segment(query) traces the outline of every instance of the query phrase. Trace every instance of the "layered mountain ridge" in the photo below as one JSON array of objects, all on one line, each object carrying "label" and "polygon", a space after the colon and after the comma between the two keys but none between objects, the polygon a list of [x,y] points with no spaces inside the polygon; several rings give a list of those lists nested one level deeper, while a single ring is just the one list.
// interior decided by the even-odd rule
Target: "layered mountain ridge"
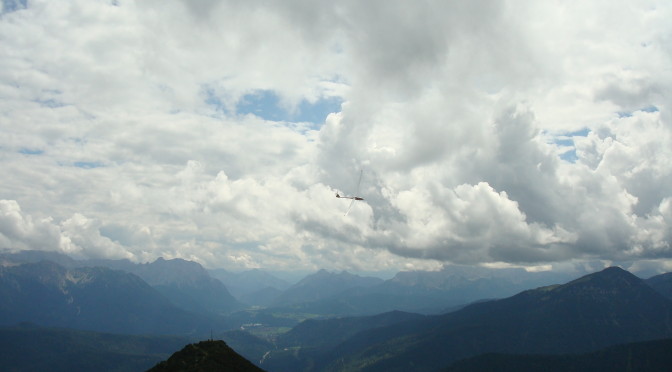
[{"label": "layered mountain ridge", "polygon": [[223,326],[223,322],[190,313],[173,305],[170,301],[136,275],[122,271],[99,267],[89,267],[68,269],[49,261],[11,266],[0,266],[0,325],[12,325],[27,321],[41,325],[110,332],[134,334],[186,334],[196,332],[204,332],[214,325]]},{"label": "layered mountain ridge", "polygon": [[[269,327],[280,308],[252,311],[249,319],[238,314],[208,316],[205,311],[191,312],[176,305],[175,292],[208,286],[201,279],[209,274],[200,265],[182,260],[158,260],[154,263],[137,265],[124,260],[112,262],[117,268],[85,266],[54,255],[59,262],[37,261],[38,255],[32,254],[32,263],[16,263],[0,255],[0,324],[8,327],[25,321],[45,326],[130,334],[179,335],[197,338],[215,332],[248,358],[269,372],[292,371],[432,371],[445,368],[457,361],[487,353],[502,355],[557,355],[589,353],[616,345],[672,338],[672,300],[668,297],[672,276],[663,274],[644,280],[618,267],[612,267],[558,284],[531,287],[506,298],[482,300],[454,311],[424,315],[400,311],[383,312],[370,315],[322,318],[319,314],[291,313],[308,309],[323,310],[325,314],[356,313],[380,300],[396,296],[394,290],[381,296],[380,289],[399,285],[410,290],[400,293],[408,300],[435,291],[449,291],[476,283],[480,287],[489,281],[501,280],[520,285],[530,282],[518,271],[500,271],[488,278],[474,272],[445,272],[400,274],[387,281],[340,272],[317,271],[286,290],[285,316],[275,330]],[[159,289],[178,277],[183,279],[174,288],[166,289],[172,299]],[[120,269],[129,266],[145,277]]]},{"label": "layered mountain ridge", "polygon": [[[672,301],[654,290],[642,280],[621,268],[613,267],[580,278],[562,285],[547,286],[525,291],[508,298],[478,303],[448,314],[429,316],[392,325],[364,330],[341,342],[337,346],[319,351],[312,350],[304,356],[311,359],[310,364],[304,361],[303,365],[314,365],[313,371],[336,371],[346,369],[360,371],[430,371],[445,367],[457,360],[489,352],[507,353],[550,354],[587,352],[617,344],[667,338],[672,337]],[[272,357],[268,369],[274,370]]]}]

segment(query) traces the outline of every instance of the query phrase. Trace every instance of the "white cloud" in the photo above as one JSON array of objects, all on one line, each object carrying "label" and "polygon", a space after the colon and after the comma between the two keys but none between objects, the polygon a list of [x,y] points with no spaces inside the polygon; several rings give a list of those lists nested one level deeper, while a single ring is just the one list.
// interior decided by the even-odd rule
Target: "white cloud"
[{"label": "white cloud", "polygon": [[0,200],[0,244],[6,249],[14,251],[18,250],[35,249],[51,251],[59,251],[81,257],[131,258],[131,254],[122,246],[113,242],[108,238],[101,236],[99,231],[100,223],[86,218],[80,214],[76,214],[59,225],[55,223],[52,218],[35,219],[30,215],[24,213],[17,202],[13,200]]},{"label": "white cloud", "polygon": [[[517,203],[509,199],[505,192],[498,192],[485,182],[474,185],[460,185],[453,189],[442,189],[436,184],[425,190],[410,190],[399,193],[394,204],[406,218],[404,227],[408,230],[400,232],[396,249],[410,256],[416,255],[448,261],[469,263],[507,261],[516,262],[553,260],[564,257],[556,251],[559,245],[574,243],[575,237],[560,228],[550,229],[535,223],[528,223],[524,214],[520,211]],[[420,252],[412,253],[413,249]]]},{"label": "white cloud", "polygon": [[0,200],[0,243],[4,247],[12,250],[33,249],[58,250],[63,246],[59,229],[52,223],[51,219],[47,218],[35,220],[29,216],[24,216],[18,203],[13,200]]},{"label": "white cloud", "polygon": [[[10,175],[0,186],[3,199],[2,244],[13,249],[49,247],[88,256],[123,257],[145,260],[161,255],[194,259],[211,266],[248,267],[393,269],[407,267],[435,267],[440,262],[541,265],[584,259],[623,260],[666,259],[670,257],[671,144],[671,6],[666,2],[502,2],[498,1],[414,2],[401,1],[357,2],[155,1],[35,1],[0,16],[0,150],[2,174]],[[299,104],[336,96],[344,101],[342,108],[317,126],[304,123],[275,122],[235,112],[242,97],[260,91],[273,93],[284,112],[295,112]],[[334,192],[352,192],[360,168],[365,170],[360,192],[365,199],[345,218],[346,201],[334,198]],[[576,162],[562,161],[559,152],[576,149]],[[573,147],[559,149],[556,141],[564,138]]]},{"label": "white cloud", "polygon": [[70,253],[87,257],[124,258],[131,258],[133,257],[123,246],[100,234],[101,222],[90,219],[80,214],[76,214],[61,223],[62,235],[76,247],[70,249]]}]

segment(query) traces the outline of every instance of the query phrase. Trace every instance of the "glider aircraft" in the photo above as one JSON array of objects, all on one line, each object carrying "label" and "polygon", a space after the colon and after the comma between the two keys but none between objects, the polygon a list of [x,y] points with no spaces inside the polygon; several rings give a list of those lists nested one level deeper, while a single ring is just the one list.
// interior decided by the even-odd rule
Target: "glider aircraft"
[{"label": "glider aircraft", "polygon": [[353,205],[355,201],[361,201],[365,199],[359,196],[355,196],[358,194],[363,172],[363,170],[360,170],[359,180],[358,181],[356,190],[355,195],[352,196],[341,196],[337,191],[336,193],[336,197],[338,198],[347,199],[351,199],[351,201],[347,210],[345,214],[345,216],[347,216]]}]

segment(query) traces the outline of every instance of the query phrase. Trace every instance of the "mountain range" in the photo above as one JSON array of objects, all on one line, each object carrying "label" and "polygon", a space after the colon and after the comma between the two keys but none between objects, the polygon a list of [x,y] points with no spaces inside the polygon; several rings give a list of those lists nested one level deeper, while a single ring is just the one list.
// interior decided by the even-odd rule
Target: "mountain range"
[{"label": "mountain range", "polygon": [[509,296],[526,289],[550,284],[570,279],[570,275],[547,272],[528,272],[522,269],[491,269],[451,265],[439,271],[421,271],[399,272],[393,278],[386,280],[373,277],[365,277],[345,272],[330,272],[322,270],[307,276],[281,293],[274,292],[272,301],[266,303],[268,308],[290,309],[294,311],[329,316],[370,315],[397,310],[428,314],[446,312],[472,302],[490,298],[500,298]]},{"label": "mountain range", "polygon": [[246,306],[233,297],[221,281],[211,277],[207,271],[198,263],[181,259],[174,259],[168,260],[160,258],[151,263],[137,264],[125,259],[119,260],[101,259],[75,260],[66,255],[54,252],[42,251],[21,251],[14,253],[0,254],[0,260],[7,265],[14,265],[22,263],[35,263],[43,261],[50,261],[70,269],[89,267],[103,267],[134,274],[161,293],[176,306],[190,312],[208,314],[223,314],[242,309]]},{"label": "mountain range", "polygon": [[[549,273],[536,275],[515,270],[494,271],[447,266],[443,271],[401,273],[389,280],[321,270],[282,290],[267,309],[227,313],[222,308],[230,303],[225,285],[196,263],[182,260],[159,260],[144,265],[122,260],[77,261],[59,255],[25,252],[22,256],[0,255],[0,325],[8,329],[22,322],[30,322],[42,326],[134,335],[182,335],[182,340],[192,342],[214,333],[246,358],[270,372],[293,371],[432,371],[460,365],[465,360],[490,366],[498,360],[520,360],[525,366],[527,355],[540,359],[571,355],[561,363],[575,363],[574,356],[583,355],[590,361],[599,360],[593,353],[623,344],[633,344],[672,337],[672,274],[662,274],[644,280],[618,267],[612,267],[559,284],[535,286],[558,278]],[[111,352],[105,347],[92,353],[114,364],[156,362],[156,355]],[[451,309],[448,294],[482,300]],[[91,339],[91,334],[58,333],[78,348],[87,348],[77,338]],[[425,314],[394,310],[406,303],[416,309],[439,309]],[[526,285],[530,288],[504,297],[495,295]],[[24,333],[14,333],[18,344],[30,345]],[[262,273],[257,287],[275,279]],[[44,350],[48,358],[56,359],[58,354]],[[475,292],[469,295],[455,295],[470,288]],[[482,298],[491,290],[495,299]],[[216,301],[206,299],[209,293],[217,297]],[[641,346],[633,346],[633,353],[639,353]]]},{"label": "mountain range", "polygon": [[11,266],[0,266],[0,325],[13,325],[26,321],[46,326],[131,334],[188,334],[208,332],[214,326],[225,327],[225,321],[188,312],[176,306],[159,292],[137,276],[127,272],[101,267],[85,267],[68,269],[49,261]]},{"label": "mountain range", "polygon": [[158,259],[150,263],[137,264],[127,260],[113,260],[103,259],[75,260],[63,254],[43,251],[20,251],[15,253],[0,253],[0,261],[10,264],[31,263],[48,260],[67,268],[90,267],[105,267],[135,274],[161,293],[175,305],[190,312],[212,315],[228,314],[243,309],[248,305],[264,308],[277,308],[283,311],[298,312],[328,316],[370,315],[397,310],[429,314],[451,310],[458,306],[486,298],[497,298],[506,297],[528,288],[569,280],[569,276],[552,273],[531,273],[521,269],[492,269],[456,266],[446,266],[443,270],[431,272],[422,271],[402,272],[387,280],[341,272],[318,271],[305,277],[293,285],[265,271],[257,269],[234,273],[221,269],[207,270],[197,263],[180,259]]},{"label": "mountain range", "polygon": [[[565,284],[542,287],[525,291],[508,298],[477,303],[447,314],[430,316],[361,331],[334,346],[316,350],[312,347],[309,353],[301,353],[302,346],[311,340],[307,334],[305,341],[290,339],[289,343],[279,345],[284,349],[296,348],[295,354],[303,357],[302,366],[312,366],[305,371],[339,371],[343,370],[364,371],[431,371],[446,367],[455,361],[485,353],[526,354],[552,354],[589,352],[617,344],[667,338],[672,338],[672,301],[657,292],[642,280],[621,268],[613,267],[580,278]],[[285,371],[286,360],[281,358],[277,369],[271,357],[263,366],[270,371]],[[331,333],[323,332],[325,338]]]}]

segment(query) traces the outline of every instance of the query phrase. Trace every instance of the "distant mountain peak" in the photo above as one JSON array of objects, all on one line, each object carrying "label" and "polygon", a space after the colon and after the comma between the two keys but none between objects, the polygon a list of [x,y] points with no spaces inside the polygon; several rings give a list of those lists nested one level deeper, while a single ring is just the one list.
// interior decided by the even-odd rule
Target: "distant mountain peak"
[{"label": "distant mountain peak", "polygon": [[639,279],[635,275],[624,269],[618,266],[611,266],[603,269],[603,270],[591,274],[585,275],[588,277],[592,276],[603,277],[609,276],[610,277],[626,277]]},{"label": "distant mountain peak", "polygon": [[296,284],[295,286],[300,286],[317,282],[315,281],[332,282],[341,284],[345,284],[347,283],[356,286],[367,286],[381,283],[384,281],[378,278],[362,276],[350,273],[344,270],[340,272],[330,272],[325,269],[321,269],[313,274],[307,276]]},{"label": "distant mountain peak", "polygon": [[199,263],[179,258],[167,259],[162,257],[158,257],[154,262],[146,264],[149,265],[163,265],[171,267],[178,267],[189,268],[193,270],[206,271]]},{"label": "distant mountain peak", "polygon": [[137,273],[152,285],[191,282],[201,280],[209,280],[210,276],[207,272],[199,263],[178,258],[165,260],[163,257],[159,257],[153,262],[140,265],[138,267]]},{"label": "distant mountain peak", "polygon": [[580,287],[584,288],[595,287],[617,287],[621,289],[636,286],[645,286],[644,281],[631,273],[617,266],[613,266],[594,273],[589,274],[572,281],[562,286],[563,288]]},{"label": "distant mountain peak", "polygon": [[307,276],[284,292],[274,301],[273,305],[283,305],[314,301],[331,297],[354,288],[366,288],[376,286],[384,281],[380,278],[360,276],[343,271],[340,273],[334,273],[321,269],[315,273]]}]

